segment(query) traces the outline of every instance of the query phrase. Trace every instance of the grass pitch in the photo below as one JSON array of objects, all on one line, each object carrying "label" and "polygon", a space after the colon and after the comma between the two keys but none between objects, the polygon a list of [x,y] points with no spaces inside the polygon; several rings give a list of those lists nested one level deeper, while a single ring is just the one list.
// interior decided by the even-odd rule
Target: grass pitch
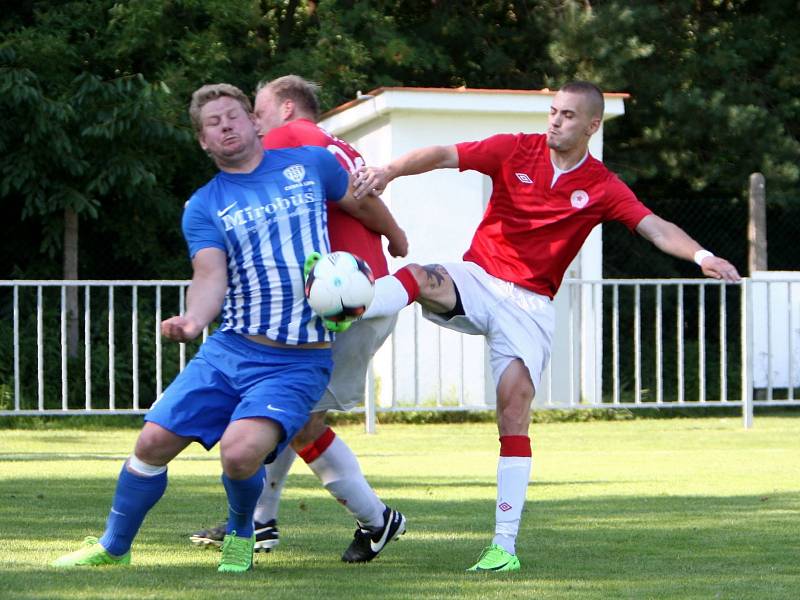
[{"label": "grass pitch", "polygon": [[118,471],[138,432],[131,430],[0,430],[0,598],[30,599],[261,598],[558,598],[571,599],[646,598],[797,599],[800,594],[800,423],[792,417],[759,417],[753,431],[744,431],[738,418],[719,418],[540,424],[532,426],[535,467],[517,547],[523,570],[514,574],[465,575],[493,531],[497,437],[492,424],[384,425],[374,437],[353,424],[336,429],[356,452],[371,484],[386,502],[407,514],[408,533],[369,565],[347,565],[338,558],[351,539],[354,524],[298,459],[288,480],[280,513],[281,544],[272,554],[258,555],[255,571],[242,575],[217,574],[218,552],[191,547],[187,534],[225,516],[218,455],[193,445],[170,466],[168,493],[149,515],[133,547],[133,566],[62,571],[47,566],[55,557],[76,548],[85,535],[101,533]]}]

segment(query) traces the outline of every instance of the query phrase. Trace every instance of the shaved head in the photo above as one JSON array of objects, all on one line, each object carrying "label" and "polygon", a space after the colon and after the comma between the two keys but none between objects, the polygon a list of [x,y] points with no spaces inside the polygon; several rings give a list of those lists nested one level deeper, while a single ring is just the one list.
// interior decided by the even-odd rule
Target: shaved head
[{"label": "shaved head", "polygon": [[602,118],[604,111],[604,100],[602,92],[595,84],[585,81],[572,81],[561,87],[559,91],[582,95],[587,101],[587,107],[592,118]]}]

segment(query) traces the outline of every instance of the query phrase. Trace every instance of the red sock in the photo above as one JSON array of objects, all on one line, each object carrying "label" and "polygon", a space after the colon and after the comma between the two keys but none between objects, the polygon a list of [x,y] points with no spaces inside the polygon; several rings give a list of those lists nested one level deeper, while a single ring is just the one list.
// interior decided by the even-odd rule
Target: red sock
[{"label": "red sock", "polygon": [[530,457],[532,456],[530,439],[529,436],[523,435],[508,435],[504,436],[500,436],[499,440],[501,444],[500,451],[500,456],[509,456]]},{"label": "red sock", "polygon": [[330,427],[327,427],[323,433],[315,440],[309,444],[297,453],[306,463],[310,463],[317,459],[331,444],[334,440],[336,436]]},{"label": "red sock", "polygon": [[420,293],[420,287],[414,275],[408,267],[403,267],[394,273],[393,276],[399,280],[408,295],[408,303],[409,305],[416,300]]}]

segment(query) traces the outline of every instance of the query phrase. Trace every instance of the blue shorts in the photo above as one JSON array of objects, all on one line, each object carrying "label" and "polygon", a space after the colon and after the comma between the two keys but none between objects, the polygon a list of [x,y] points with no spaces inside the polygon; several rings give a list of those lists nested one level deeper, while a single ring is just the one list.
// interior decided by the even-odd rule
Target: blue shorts
[{"label": "blue shorts", "polygon": [[221,438],[229,423],[242,418],[267,418],[276,422],[284,429],[281,441],[267,462],[284,448],[307,421],[311,410],[320,399],[329,381],[333,366],[330,349],[285,349],[258,344],[237,333],[217,331],[207,339],[195,356],[168,387],[146,415],[145,420],[155,423],[180,436],[195,439],[207,449],[212,448]]}]

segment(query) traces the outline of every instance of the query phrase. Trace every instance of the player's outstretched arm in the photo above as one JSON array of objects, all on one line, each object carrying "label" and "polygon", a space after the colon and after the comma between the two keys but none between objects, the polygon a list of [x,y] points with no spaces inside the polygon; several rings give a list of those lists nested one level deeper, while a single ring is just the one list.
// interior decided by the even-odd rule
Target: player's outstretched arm
[{"label": "player's outstretched arm", "polygon": [[187,309],[184,315],[175,316],[161,322],[161,334],[171,340],[179,342],[187,342],[197,337],[202,331],[219,313],[227,290],[227,281],[226,256],[225,252],[217,248],[205,248],[198,251],[192,261],[193,271],[193,277],[187,292]]},{"label": "player's outstretched arm", "polygon": [[447,146],[432,146],[416,149],[394,160],[382,167],[361,167],[356,173],[354,193],[357,198],[371,193],[380,194],[385,189],[389,182],[398,177],[423,173],[436,169],[445,168],[457,168],[459,165],[457,148],[453,145]]},{"label": "player's outstretched arm", "polygon": [[637,233],[652,243],[662,251],[682,259],[694,261],[697,256],[701,271],[708,277],[737,283],[741,278],[736,268],[729,262],[706,251],[680,227],[655,215],[651,214],[644,218],[636,228]]}]

